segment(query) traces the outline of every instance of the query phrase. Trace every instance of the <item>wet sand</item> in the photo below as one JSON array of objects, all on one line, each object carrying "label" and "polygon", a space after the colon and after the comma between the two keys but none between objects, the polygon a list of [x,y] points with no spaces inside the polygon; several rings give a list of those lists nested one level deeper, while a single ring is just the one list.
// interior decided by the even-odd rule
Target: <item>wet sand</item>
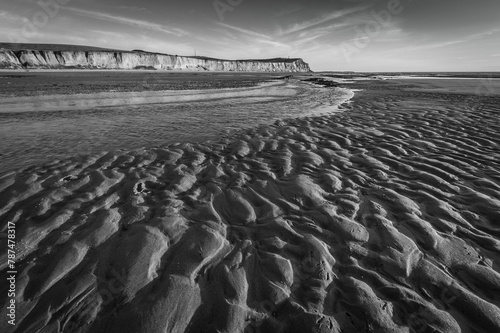
[{"label": "wet sand", "polygon": [[14,70],[0,70],[0,97],[15,97],[53,95],[90,94],[105,92],[134,92],[171,90],[236,88],[251,87],[263,82],[281,77],[290,73],[242,73],[220,72],[181,72],[177,71],[167,72],[149,70],[137,70],[133,71],[127,70],[33,70],[28,71]]},{"label": "wet sand", "polygon": [[[137,88],[133,81],[125,83],[119,79],[120,75],[141,80],[141,73],[115,73],[105,87],[97,86],[91,94],[53,94],[36,88],[38,84],[26,85],[25,96],[0,97],[0,174],[75,156],[85,157],[90,154],[121,149],[127,150],[164,145],[180,142],[203,142],[217,139],[233,131],[270,123],[276,120],[336,111],[338,105],[353,96],[347,89],[330,89],[294,78],[286,79],[274,79],[263,83],[259,74],[238,74],[230,76],[225,73],[200,76],[200,82],[204,84],[194,89],[118,92],[116,86],[128,89]],[[173,87],[185,88],[193,83],[190,74],[178,74],[173,77],[160,76]],[[78,75],[74,73],[54,73],[71,78],[71,89],[77,89]],[[253,85],[248,87],[231,86],[235,79],[227,80],[228,76]],[[44,73],[48,82],[53,73]],[[98,78],[96,73],[84,72],[83,76],[90,73],[94,78]]]},{"label": "wet sand", "polygon": [[[17,332],[291,332],[500,332],[500,148],[500,95],[424,90],[409,80],[356,82],[348,87],[361,89],[342,113],[286,120],[240,132],[216,142],[177,145],[104,154],[83,160],[70,159],[13,173],[0,179],[0,217],[4,231],[8,221],[16,223],[17,250]],[[2,252],[1,273],[6,273],[6,255]]]}]

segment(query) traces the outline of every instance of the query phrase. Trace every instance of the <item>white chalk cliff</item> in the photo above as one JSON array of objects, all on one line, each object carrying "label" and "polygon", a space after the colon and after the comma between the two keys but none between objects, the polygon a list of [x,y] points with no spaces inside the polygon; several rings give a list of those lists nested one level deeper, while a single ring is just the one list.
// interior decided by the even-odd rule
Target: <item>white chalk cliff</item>
[{"label": "white chalk cliff", "polygon": [[152,53],[141,51],[65,51],[43,50],[14,50],[0,47],[0,69],[145,69],[168,70],[195,70],[218,71],[252,71],[275,72],[310,72],[309,65],[299,58],[292,59],[282,58],[259,60],[224,60],[202,57],[192,57]]}]

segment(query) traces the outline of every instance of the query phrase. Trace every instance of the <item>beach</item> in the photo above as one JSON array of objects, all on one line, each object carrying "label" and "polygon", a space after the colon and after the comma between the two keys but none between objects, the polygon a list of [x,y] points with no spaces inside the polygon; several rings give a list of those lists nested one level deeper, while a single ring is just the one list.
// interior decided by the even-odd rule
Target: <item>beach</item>
[{"label": "beach", "polygon": [[[270,124],[256,124],[211,141],[181,142],[161,146],[96,153],[83,157],[62,159],[6,173],[0,178],[0,219],[4,236],[0,241],[3,249],[7,247],[7,228],[15,224],[16,260],[16,327],[2,321],[1,332],[450,332],[500,332],[500,97],[499,80],[371,79],[335,84],[356,94],[336,112],[279,119]],[[1,270],[7,275],[7,253],[2,251]],[[7,300],[2,299],[2,317],[8,315]],[[2,286],[2,295],[7,295],[8,286]],[[326,92],[335,88],[321,87]]]},{"label": "beach", "polygon": [[350,89],[325,89],[321,86],[298,78],[286,78],[283,74],[253,73],[171,73],[88,71],[84,72],[54,72],[0,74],[0,128],[0,176],[8,172],[78,156],[84,159],[89,155],[121,149],[130,150],[147,147],[157,147],[179,142],[186,143],[213,141],[234,131],[271,123],[275,120],[335,112],[339,105],[352,97]]}]

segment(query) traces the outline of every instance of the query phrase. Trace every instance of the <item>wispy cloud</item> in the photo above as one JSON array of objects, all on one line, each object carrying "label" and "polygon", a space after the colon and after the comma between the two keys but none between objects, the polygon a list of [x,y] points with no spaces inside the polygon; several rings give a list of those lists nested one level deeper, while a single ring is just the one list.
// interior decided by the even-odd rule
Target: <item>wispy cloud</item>
[{"label": "wispy cloud", "polygon": [[266,35],[242,28],[226,24],[221,22],[217,22],[218,25],[224,28],[232,30],[246,35],[261,38],[266,39],[270,39],[270,37]]},{"label": "wispy cloud", "polygon": [[127,17],[119,16],[101,12],[93,11],[86,10],[73,7],[64,7],[64,9],[78,15],[92,18],[102,20],[133,26],[155,31],[166,33],[174,35],[179,36],[189,35],[189,33],[183,30],[176,28],[169,27],[159,24],[147,21],[129,18]]},{"label": "wispy cloud", "polygon": [[134,12],[138,12],[136,11],[151,13],[148,9],[143,7],[131,6],[122,5],[120,6],[113,6],[114,9],[120,9],[129,10]]},{"label": "wispy cloud", "polygon": [[404,52],[420,50],[437,49],[444,48],[455,45],[467,43],[487,37],[488,37],[500,32],[500,28],[496,28],[487,31],[463,37],[464,38],[453,40],[443,41],[429,42],[421,41],[417,44],[411,45],[396,49],[387,50],[386,52],[382,52],[382,54],[398,52]]},{"label": "wispy cloud", "polygon": [[450,41],[433,43],[425,44],[422,43],[418,45],[411,46],[407,46],[400,48],[395,48],[389,49],[386,51],[378,53],[380,54],[389,54],[402,52],[415,51],[420,50],[433,49],[445,47],[466,42],[465,40],[457,40],[453,41]]},{"label": "wispy cloud", "polygon": [[224,29],[222,32],[230,38],[230,40],[218,38],[215,42],[219,44],[233,45],[234,46],[236,42],[240,43],[242,45],[252,45],[257,47],[261,44],[270,45],[276,48],[278,47],[283,48],[287,48],[290,46],[288,44],[281,42],[270,36],[266,35],[250,30],[238,27],[217,21],[217,25]]},{"label": "wispy cloud", "polygon": [[[217,25],[225,29],[224,32],[233,39],[230,42],[234,44],[235,40],[240,40],[238,39],[244,38],[245,42],[242,44],[258,46],[256,45],[263,44],[270,45],[274,47],[287,48],[289,47],[289,45],[275,39],[270,36],[263,34],[250,30],[220,22],[217,22]],[[228,32],[229,29],[232,33]]]},{"label": "wispy cloud", "polygon": [[15,14],[10,13],[6,11],[1,11],[0,9],[0,19],[2,20],[17,21],[26,20],[26,18]]},{"label": "wispy cloud", "polygon": [[88,31],[96,35],[94,36],[99,36],[102,38],[106,37],[104,38],[117,39],[122,39],[126,36],[124,34],[116,32],[104,30],[90,30]]},{"label": "wispy cloud", "polygon": [[290,46],[288,44],[277,41],[269,40],[255,39],[255,42],[259,43],[263,43],[265,44],[272,45],[273,47],[277,47],[286,48]]},{"label": "wispy cloud", "polygon": [[481,38],[490,36],[499,32],[500,32],[500,28],[494,28],[496,29],[489,30],[485,32],[480,33],[469,36],[468,40],[469,39],[481,39]]},{"label": "wispy cloud", "polygon": [[299,35],[300,37],[313,35],[334,33],[338,34],[340,33],[342,29],[349,28],[351,28],[355,25],[351,22],[349,21],[346,21],[342,22],[336,22],[332,24],[326,26],[322,26],[311,28],[307,30],[302,31]]},{"label": "wispy cloud", "polygon": [[298,46],[311,42],[321,37],[326,35],[326,33],[323,33],[315,35],[309,37],[296,40],[293,43],[293,45],[297,47]]},{"label": "wispy cloud", "polygon": [[365,10],[371,6],[359,6],[355,7],[341,10],[338,10],[316,18],[291,25],[282,31],[283,35],[301,31],[324,24],[331,21],[339,19],[347,15],[355,13],[361,11]]}]

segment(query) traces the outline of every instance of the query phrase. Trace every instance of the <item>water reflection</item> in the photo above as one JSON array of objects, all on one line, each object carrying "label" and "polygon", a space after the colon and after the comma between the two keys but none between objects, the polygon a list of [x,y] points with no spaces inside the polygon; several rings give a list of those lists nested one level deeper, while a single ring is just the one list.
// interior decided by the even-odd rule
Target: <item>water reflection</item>
[{"label": "water reflection", "polygon": [[337,105],[350,97],[349,91],[335,90],[298,82],[268,84],[254,88],[172,92],[174,91],[135,93],[110,93],[90,95],[49,96],[34,101],[26,98],[17,98],[17,102],[9,100],[0,107],[0,174],[4,172],[81,154],[88,154],[117,149],[130,149],[168,144],[176,142],[189,142],[215,140],[223,132],[269,123],[277,119],[290,118],[334,111]]}]

